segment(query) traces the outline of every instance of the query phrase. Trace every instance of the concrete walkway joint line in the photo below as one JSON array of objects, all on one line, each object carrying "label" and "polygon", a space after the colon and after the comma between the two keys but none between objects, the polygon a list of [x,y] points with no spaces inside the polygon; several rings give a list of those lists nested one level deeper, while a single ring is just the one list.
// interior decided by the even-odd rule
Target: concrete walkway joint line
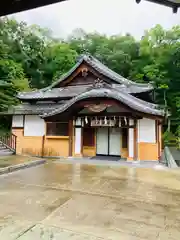
[{"label": "concrete walkway joint line", "polygon": [[0,169],[0,175],[5,174],[16,171],[22,169],[31,167],[36,166],[42,164],[43,164],[47,161],[45,160],[34,160],[34,161],[22,163],[20,164],[10,166],[3,168]]}]

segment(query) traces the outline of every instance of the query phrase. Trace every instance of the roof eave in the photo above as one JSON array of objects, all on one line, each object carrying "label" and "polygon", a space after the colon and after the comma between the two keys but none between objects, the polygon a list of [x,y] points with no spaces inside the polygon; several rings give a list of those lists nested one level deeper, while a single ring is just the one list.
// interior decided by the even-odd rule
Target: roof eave
[{"label": "roof eave", "polygon": [[0,112],[0,116],[7,116],[14,115],[14,113],[12,112]]},{"label": "roof eave", "polygon": [[[151,2],[158,4],[165,5],[163,6],[171,7],[173,9],[173,13],[177,13],[178,9],[179,7],[180,9],[180,3],[172,2],[174,1],[164,0],[145,0]],[[136,0],[137,3],[139,3],[142,1],[140,0]]]},{"label": "roof eave", "polygon": [[51,0],[29,1],[23,1],[25,0],[20,1],[14,0],[10,0],[12,1],[7,1],[2,3],[0,9],[0,16],[5,16],[9,14],[11,14],[28,10],[52,4],[65,1],[66,0]]},{"label": "roof eave", "polygon": [[179,8],[180,7],[180,3],[172,2],[174,1],[164,0],[145,0],[147,1],[160,4],[168,7],[175,8],[175,7]]},{"label": "roof eave", "polygon": [[53,97],[39,98],[32,98],[34,97],[30,98],[17,98],[20,100],[25,102],[29,102],[34,101],[34,102],[41,101],[57,101],[68,100],[72,98],[73,97],[62,97],[56,96],[58,97]]},{"label": "roof eave", "polygon": [[[76,93],[75,95],[69,96],[62,96],[46,97],[36,97],[38,98],[33,97],[29,97],[17,96],[18,99],[22,101],[40,101],[53,100],[51,101],[55,100],[53,101],[62,100],[68,100],[78,95]],[[138,94],[151,92],[155,89],[153,88],[146,88],[148,89],[143,89],[140,91],[132,91],[128,92],[128,91],[126,92],[133,95]]]},{"label": "roof eave", "polygon": [[[151,104],[142,100],[138,99],[137,98],[132,96],[132,95],[121,92],[119,92],[115,90],[102,88],[103,89],[91,89],[90,91],[82,93],[76,97],[75,97],[68,101],[70,102],[63,104],[65,105],[60,106],[60,108],[47,113],[45,113],[40,117],[44,118],[63,113],[73,105],[78,102],[85,99],[98,97],[105,98],[103,97],[112,98],[121,102],[125,104],[132,109],[139,112],[147,114],[156,116],[156,115],[160,117],[164,117],[164,111],[160,110],[155,108],[156,105],[155,104]],[[139,103],[139,107],[137,107],[138,105]],[[139,101],[136,103],[134,102]],[[97,91],[92,91],[95,90]],[[147,103],[147,108],[146,106]]]}]

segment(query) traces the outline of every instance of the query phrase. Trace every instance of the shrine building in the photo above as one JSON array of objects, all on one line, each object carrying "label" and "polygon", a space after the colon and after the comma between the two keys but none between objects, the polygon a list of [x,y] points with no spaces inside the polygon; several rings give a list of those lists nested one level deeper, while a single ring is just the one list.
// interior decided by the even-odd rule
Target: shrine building
[{"label": "shrine building", "polygon": [[12,133],[17,136],[17,143],[16,150],[17,154],[28,154],[36,156],[51,157],[77,157],[114,156],[119,157],[119,159],[136,160],[157,160],[161,157],[162,143],[162,123],[164,119],[164,110],[157,105],[153,103],[153,94],[154,90],[152,84],[137,83],[123,77],[110,69],[94,57],[89,55],[83,55],[71,69],[57,81],[46,88],[29,92],[20,92],[17,97],[22,103],[8,110],[8,114],[12,115]]}]

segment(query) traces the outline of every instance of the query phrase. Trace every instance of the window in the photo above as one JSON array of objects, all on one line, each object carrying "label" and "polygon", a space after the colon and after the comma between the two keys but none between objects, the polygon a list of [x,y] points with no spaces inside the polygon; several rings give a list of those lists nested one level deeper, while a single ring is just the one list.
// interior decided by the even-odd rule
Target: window
[{"label": "window", "polygon": [[93,128],[84,128],[83,131],[83,146],[90,146],[90,147],[95,145],[95,129]]},{"label": "window", "polygon": [[67,122],[48,122],[46,126],[47,126],[46,129],[46,135],[49,136],[69,136],[69,126]]}]

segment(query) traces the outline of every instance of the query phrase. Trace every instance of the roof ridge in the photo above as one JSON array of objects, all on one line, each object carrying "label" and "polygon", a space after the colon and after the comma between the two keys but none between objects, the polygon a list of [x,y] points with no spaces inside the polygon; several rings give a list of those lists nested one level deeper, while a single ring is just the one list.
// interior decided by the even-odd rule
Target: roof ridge
[{"label": "roof ridge", "polygon": [[[91,55],[85,55],[85,59],[87,58],[88,60],[88,57],[93,60],[99,64],[107,70],[113,74],[118,78],[121,78],[121,80],[119,79],[121,82],[123,79],[123,82],[128,82],[128,84],[139,86],[145,87],[145,86],[149,87],[147,86],[153,86],[149,83],[138,83],[128,79],[124,77],[110,68],[106,65],[93,56]],[[123,84],[122,81],[121,83]]]}]

